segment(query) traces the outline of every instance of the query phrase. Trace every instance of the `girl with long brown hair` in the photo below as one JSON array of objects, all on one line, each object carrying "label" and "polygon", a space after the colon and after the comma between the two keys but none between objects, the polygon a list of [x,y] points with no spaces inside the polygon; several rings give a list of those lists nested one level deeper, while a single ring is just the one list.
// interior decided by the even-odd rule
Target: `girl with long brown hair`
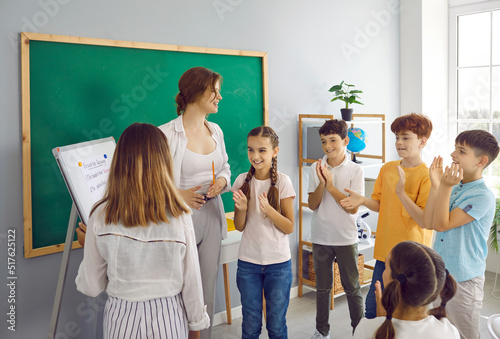
[{"label": "girl with long brown hair", "polygon": [[[446,319],[446,304],[456,293],[456,282],[446,269],[443,260],[437,252],[426,246],[413,241],[405,241],[397,244],[390,252],[387,258],[383,279],[385,288],[382,294],[380,281],[376,281],[377,317],[373,319],[362,319],[356,328],[353,338],[374,338],[378,339],[409,338],[439,339],[443,338],[460,339],[459,331]],[[441,305],[428,311],[429,306],[439,295],[441,299]]]},{"label": "girl with long brown hair", "polygon": [[288,235],[293,232],[294,222],[293,200],[296,195],[289,177],[277,171],[277,157],[279,149],[279,138],[271,127],[261,126],[250,131],[247,138],[248,156],[251,166],[249,171],[238,176],[232,188],[235,205],[234,221],[236,229],[243,232],[238,258],[237,285],[240,292],[243,318],[242,325],[242,338],[258,338],[261,332],[262,323],[262,292],[266,299],[266,327],[270,338],[287,338],[286,314],[289,302],[292,279],[291,258]]},{"label": "girl with long brown hair", "polygon": [[209,327],[209,319],[204,307],[194,230],[189,210],[176,188],[173,179],[172,161],[166,136],[156,126],[136,123],[125,129],[118,141],[111,165],[104,197],[92,209],[86,234],[84,256],[76,279],[77,289],[87,295],[94,297],[106,290],[109,296],[104,309],[104,338],[138,338],[147,337],[178,338],[198,338],[200,330]]}]

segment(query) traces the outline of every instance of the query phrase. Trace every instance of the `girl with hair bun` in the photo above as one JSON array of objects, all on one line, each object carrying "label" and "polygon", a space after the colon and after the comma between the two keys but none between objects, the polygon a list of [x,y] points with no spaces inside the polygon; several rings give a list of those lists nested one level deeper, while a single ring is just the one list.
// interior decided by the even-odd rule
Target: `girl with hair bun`
[{"label": "girl with hair bun", "polygon": [[[385,270],[383,274],[383,281],[385,288],[382,294],[380,281],[376,281],[377,317],[373,319],[362,319],[355,331],[354,338],[396,339],[409,338],[441,339],[439,338],[460,339],[459,331],[446,319],[446,304],[456,293],[456,283],[454,279],[445,268],[444,262],[437,252],[426,246],[413,241],[405,241],[398,244],[392,249],[387,257]],[[440,295],[442,303],[436,308],[428,310],[428,305],[432,303]]]},{"label": "girl with hair bun", "polygon": [[[178,117],[166,124],[159,127],[165,134],[168,140],[172,154],[175,183],[180,193],[193,212],[192,218],[194,226],[203,286],[203,294],[208,313],[213,322],[213,317],[216,282],[219,266],[219,257],[221,246],[221,240],[227,236],[227,224],[222,201],[220,194],[229,189],[231,175],[222,130],[218,125],[206,119],[208,115],[217,113],[219,103],[222,98],[220,91],[222,79],[221,75],[203,67],[195,67],[186,71],[181,77],[178,83],[179,92],[176,97],[177,111]],[[211,328],[201,332],[201,338],[210,338]]]},{"label": "girl with hair bun", "polygon": [[266,327],[270,338],[287,338],[286,314],[290,297],[290,291],[292,280],[291,255],[289,245],[288,234],[293,233],[294,221],[293,201],[295,194],[290,178],[277,170],[277,157],[279,149],[279,139],[275,131],[266,125],[251,130],[247,136],[248,156],[251,166],[249,171],[238,176],[232,188],[235,205],[234,223],[237,230],[243,233],[238,255],[237,286],[241,294],[242,314],[242,338],[258,338],[261,332],[263,292],[266,300]]}]

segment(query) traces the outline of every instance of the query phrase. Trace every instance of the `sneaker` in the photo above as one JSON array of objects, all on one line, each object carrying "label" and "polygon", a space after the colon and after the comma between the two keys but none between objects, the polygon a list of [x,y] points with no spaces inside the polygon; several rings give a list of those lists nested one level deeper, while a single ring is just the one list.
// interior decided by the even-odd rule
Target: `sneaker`
[{"label": "sneaker", "polygon": [[329,333],[325,336],[324,336],[317,330],[316,330],[314,335],[310,338],[313,339],[330,339],[330,333],[328,332]]}]

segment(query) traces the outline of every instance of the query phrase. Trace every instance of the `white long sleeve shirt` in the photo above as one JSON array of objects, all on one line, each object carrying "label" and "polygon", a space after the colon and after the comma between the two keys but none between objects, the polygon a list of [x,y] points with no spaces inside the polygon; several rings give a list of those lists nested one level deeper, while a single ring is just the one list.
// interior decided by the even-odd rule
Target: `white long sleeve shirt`
[{"label": "white long sleeve shirt", "polygon": [[204,306],[200,272],[194,231],[191,215],[184,214],[177,218],[167,215],[169,222],[157,225],[152,223],[147,226],[126,227],[120,224],[105,225],[104,220],[104,203],[90,217],[86,237],[83,260],[80,266],[76,280],[77,289],[84,294],[94,297],[106,290],[109,295],[129,301],[142,301],[165,297],[172,297],[181,293],[189,323],[189,329],[195,331],[209,327],[210,322]]},{"label": "white long sleeve shirt", "polygon": [[[183,125],[183,116],[182,115],[163,125],[159,126],[159,129],[163,131],[167,138],[173,160],[174,174],[174,178],[177,188],[180,188],[182,174],[181,169],[188,142]],[[218,145],[218,149],[221,153],[222,157],[222,166],[215,173],[216,178],[222,177],[226,179],[226,185],[221,192],[221,194],[230,190],[231,184],[231,176],[230,167],[228,163],[228,157],[225,146],[223,133],[220,127],[213,122],[205,121],[206,125],[212,134],[212,137]],[[221,225],[222,238],[225,239],[227,236],[227,227],[222,200],[219,195],[217,199],[220,206],[219,210],[220,210],[219,220],[222,220]]]}]

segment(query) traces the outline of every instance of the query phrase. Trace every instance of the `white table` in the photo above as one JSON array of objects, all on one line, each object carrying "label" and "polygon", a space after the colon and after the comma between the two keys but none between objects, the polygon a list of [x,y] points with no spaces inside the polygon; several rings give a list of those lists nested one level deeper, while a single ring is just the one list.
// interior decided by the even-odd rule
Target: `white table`
[{"label": "white table", "polygon": [[242,233],[236,230],[228,232],[227,238],[222,241],[221,247],[220,258],[220,262],[223,266],[224,288],[225,293],[226,307],[227,323],[230,324],[232,323],[230,293],[228,266],[228,262],[236,261],[238,257],[239,246],[241,241]]}]

